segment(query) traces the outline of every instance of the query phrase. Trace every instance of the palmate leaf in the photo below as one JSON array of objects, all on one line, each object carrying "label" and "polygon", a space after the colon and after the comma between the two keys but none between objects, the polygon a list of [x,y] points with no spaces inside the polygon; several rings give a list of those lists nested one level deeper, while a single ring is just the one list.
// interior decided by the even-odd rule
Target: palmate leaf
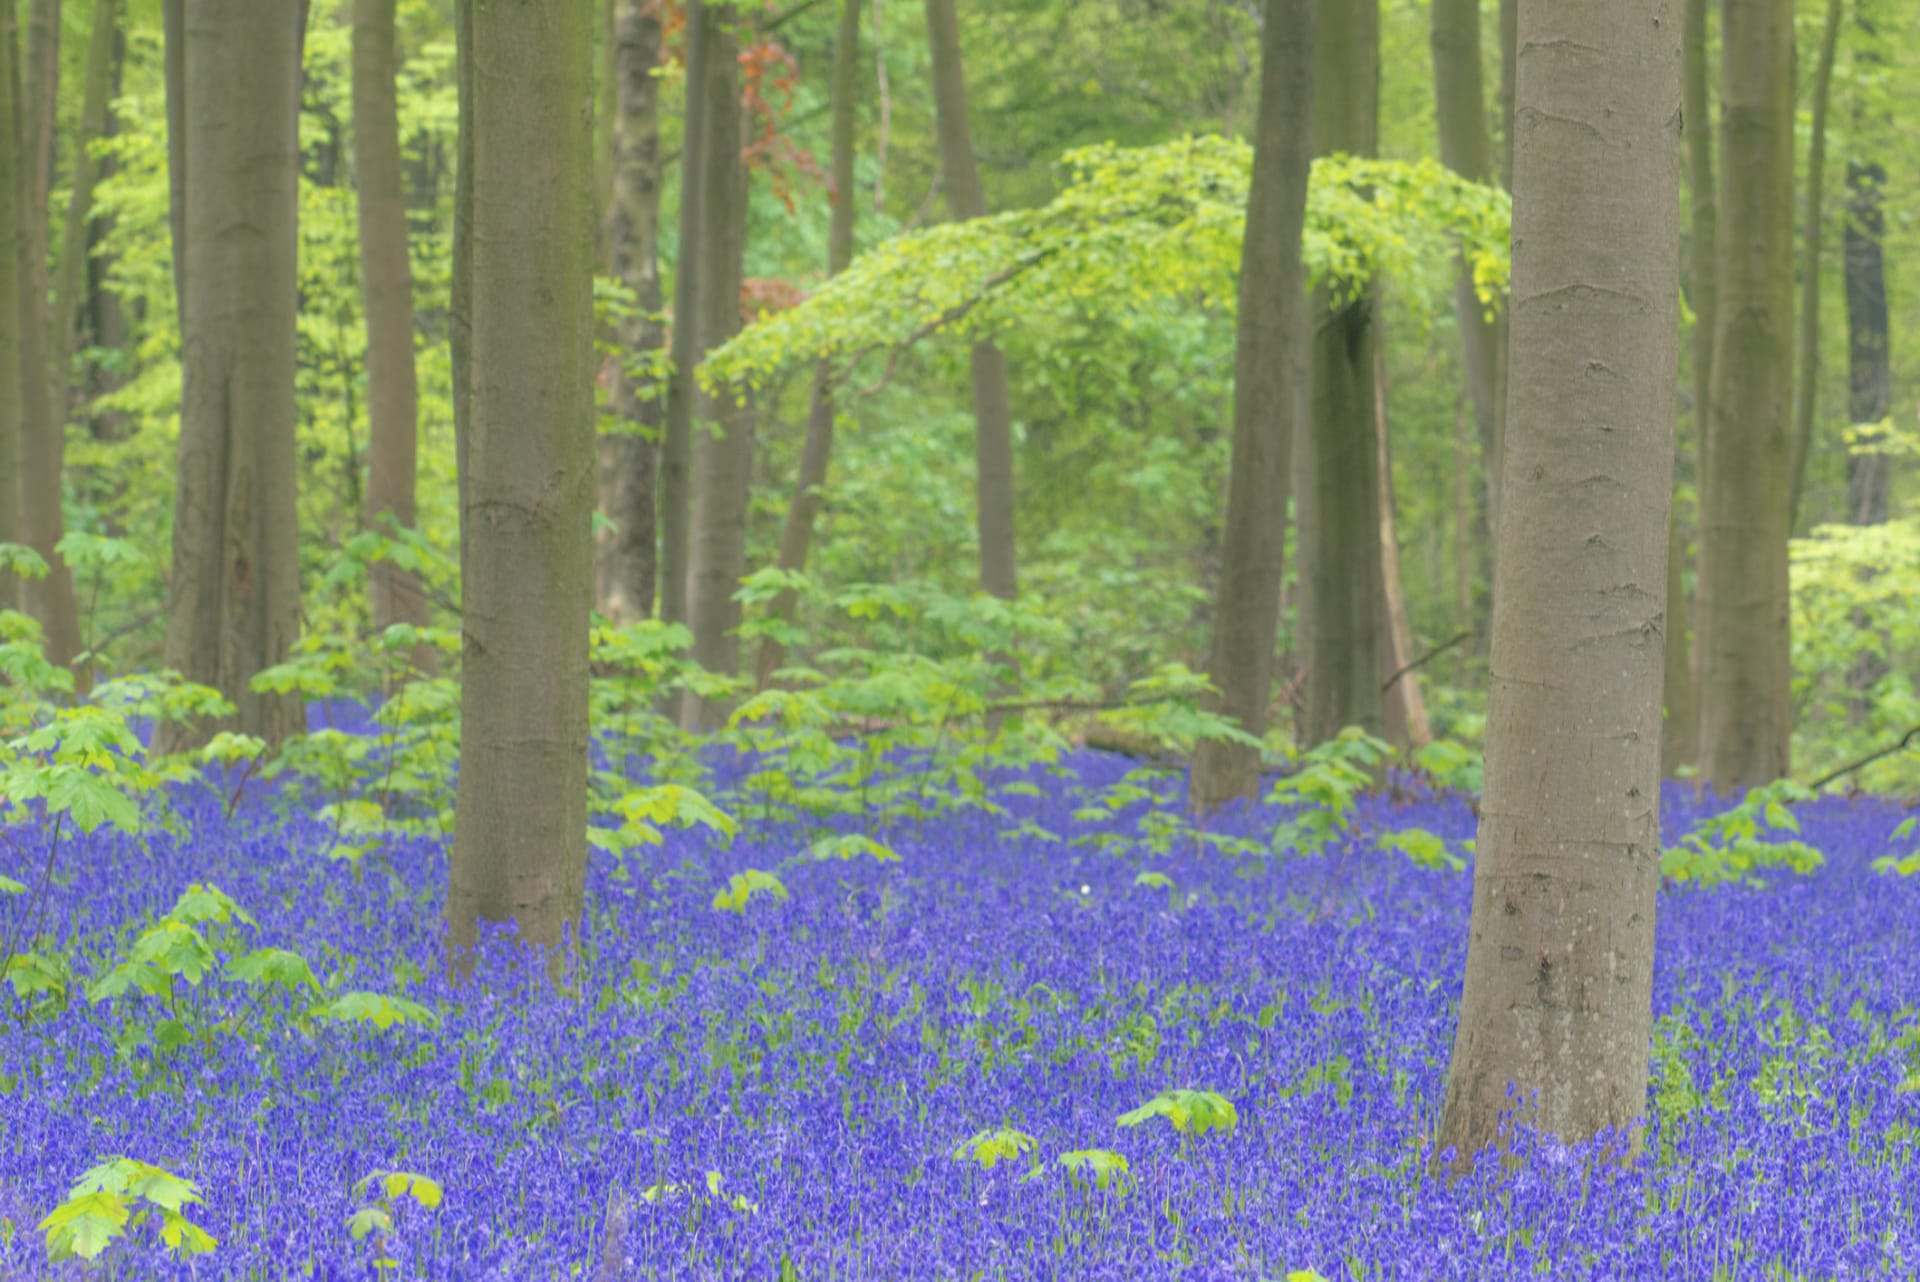
[{"label": "palmate leaf", "polygon": [[1016,1161],[1019,1156],[1036,1148],[1037,1142],[1034,1137],[1022,1131],[1007,1127],[995,1127],[980,1131],[956,1147],[953,1154],[955,1160],[975,1162],[984,1170],[992,1170],[1000,1161]]},{"label": "palmate leaf", "polygon": [[123,1234],[132,1212],[115,1193],[100,1191],[73,1196],[38,1223],[37,1227],[45,1233],[48,1261],[55,1263],[75,1258],[90,1260],[100,1255],[115,1238]]},{"label": "palmate leaf", "polygon": [[1075,1176],[1091,1177],[1098,1187],[1118,1192],[1126,1190],[1130,1183],[1130,1167],[1125,1156],[1111,1150],[1095,1149],[1071,1151],[1061,1154],[1057,1162]]},{"label": "palmate leaf", "polygon": [[315,1017],[343,1022],[370,1022],[377,1029],[384,1030],[396,1024],[438,1025],[438,1018],[428,1007],[404,998],[362,991],[353,991],[315,1007],[312,1012]]},{"label": "palmate leaf", "polygon": [[1203,1136],[1215,1130],[1229,1136],[1237,1126],[1237,1110],[1232,1102],[1217,1093],[1182,1089],[1172,1089],[1163,1092],[1140,1107],[1122,1115],[1118,1120],[1120,1125],[1131,1127],[1142,1125],[1156,1117],[1164,1117],[1179,1133]]},{"label": "palmate leaf", "polygon": [[209,884],[193,883],[184,890],[166,916],[166,920],[191,924],[211,922],[224,924],[236,921],[252,926],[257,924],[239,903],[215,886]]},{"label": "palmate leaf", "polygon": [[304,956],[289,950],[269,947],[254,950],[236,959],[227,967],[226,974],[228,978],[247,984],[275,984],[290,991],[304,987],[318,992],[320,985]]},{"label": "palmate leaf", "polygon": [[805,858],[823,862],[833,860],[846,862],[864,856],[883,864],[901,862],[901,856],[889,846],[861,834],[841,834],[818,839],[810,844]]},{"label": "palmate leaf", "polygon": [[443,1185],[428,1176],[413,1172],[383,1169],[374,1171],[355,1183],[355,1196],[364,1197],[377,1185],[380,1189],[379,1198],[389,1204],[403,1196],[410,1196],[423,1208],[434,1209],[441,1204],[444,1194]]},{"label": "palmate leaf", "polygon": [[714,895],[711,906],[716,910],[744,914],[749,902],[756,896],[763,895],[783,902],[789,898],[787,888],[772,874],[756,868],[731,875],[726,886]]}]

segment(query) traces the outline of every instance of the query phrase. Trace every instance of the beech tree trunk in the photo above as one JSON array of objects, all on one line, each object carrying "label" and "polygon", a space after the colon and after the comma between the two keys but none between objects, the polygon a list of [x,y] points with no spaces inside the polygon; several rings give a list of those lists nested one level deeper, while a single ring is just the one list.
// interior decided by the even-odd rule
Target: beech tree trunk
[{"label": "beech tree trunk", "polygon": [[659,192],[658,83],[661,37],[659,0],[614,0],[612,161],[604,240],[610,270],[633,294],[635,311],[617,322],[608,403],[619,429],[599,438],[599,505],[612,524],[596,536],[597,599],[602,613],[620,623],[649,617],[653,613],[656,576],[655,498],[663,411],[661,399],[638,386],[628,367],[660,349],[664,334],[657,317],[663,300],[658,265]]},{"label": "beech tree trunk", "polygon": [[661,541],[659,617],[668,622],[685,622],[688,616],[692,458],[692,425],[697,397],[696,367],[704,354],[700,316],[700,269],[705,251],[704,168],[708,147],[707,45],[713,20],[703,0],[686,0],[683,61],[687,70],[681,155],[678,236],[670,345],[672,371],[661,450],[658,508]]},{"label": "beech tree trunk", "polygon": [[[414,316],[405,193],[397,109],[396,0],[355,0],[352,16],[352,100],[362,284],[367,333],[366,372],[369,423],[367,505],[371,519],[411,530],[416,519],[417,380],[414,353]],[[377,630],[398,623],[418,625],[428,621],[427,602],[416,576],[388,559],[370,568],[369,586],[372,621]],[[423,645],[414,649],[414,663],[426,671],[437,671],[437,651]]]},{"label": "beech tree trunk", "polygon": [[1494,603],[1487,751],[1464,991],[1436,1142],[1462,1168],[1500,1139],[1517,1088],[1519,1120],[1576,1143],[1608,1127],[1637,1130],[1646,1104],[1659,843],[1659,733],[1667,530],[1672,484],[1677,338],[1680,33],[1663,0],[1525,0],[1520,12],[1519,131],[1515,156],[1512,350],[1506,492]]},{"label": "beech tree trunk", "polygon": [[[1479,0],[1432,0],[1431,41],[1440,150],[1443,164],[1466,179],[1486,183],[1497,181],[1483,88]],[[1474,288],[1471,273],[1462,260],[1455,282],[1455,313],[1461,335],[1465,380],[1472,403],[1481,448],[1488,538],[1497,528],[1500,492],[1500,444],[1505,403],[1504,372],[1507,321],[1504,307],[1490,319]]]},{"label": "beech tree trunk", "polygon": [[1380,658],[1385,739],[1397,746],[1421,747],[1433,740],[1418,673],[1410,667],[1418,659],[1402,581],[1396,526],[1389,421],[1387,411],[1388,393],[1382,344],[1376,343],[1374,352],[1376,400],[1374,443],[1378,473],[1380,570],[1381,594],[1378,613],[1382,623]]},{"label": "beech tree trunk", "polygon": [[[292,0],[187,0],[184,17],[185,136],[180,149],[189,174],[184,186],[183,391],[165,663],[190,679],[215,687],[238,707],[237,729],[273,741],[304,728],[304,706],[297,694],[255,693],[250,678],[287,657],[300,627],[295,431],[297,147],[296,134],[300,6]],[[214,727],[161,727],[164,748],[188,747]]]},{"label": "beech tree trunk", "polygon": [[[831,211],[828,276],[843,272],[852,259],[855,226],[854,173],[855,113],[859,74],[861,0],[842,0],[834,52],[831,110]],[[804,571],[814,525],[822,503],[833,441],[835,406],[826,363],[816,369],[799,472],[781,537],[777,563],[782,570]],[[756,663],[756,684],[763,689],[784,658],[785,648],[773,635],[762,640]],[[778,621],[791,622],[796,604],[794,592],[781,591],[770,605],[770,616]]]},{"label": "beech tree trunk", "polygon": [[[1850,422],[1873,440],[1891,411],[1890,333],[1884,258],[1885,216],[1882,202],[1887,173],[1877,159],[1854,159],[1847,166],[1847,216],[1843,244],[1848,343],[1848,408]],[[1883,452],[1850,453],[1846,464],[1848,521],[1856,525],[1882,524],[1889,518],[1891,461]],[[1864,0],[1857,9],[1856,26],[1867,42],[1857,59],[1873,66],[1882,61],[1875,47],[1874,9]],[[1855,111],[1856,126],[1863,122],[1863,113]]]},{"label": "beech tree trunk", "polygon": [[1790,531],[1797,522],[1813,435],[1819,361],[1820,308],[1827,128],[1832,75],[1844,0],[1828,0],[1812,95],[1812,115],[1804,200],[1793,434],[1788,521]]},{"label": "beech tree trunk", "polygon": [[[1009,601],[1017,596],[1017,569],[1014,524],[1015,505],[1010,392],[1005,358],[998,346],[989,341],[975,344],[971,355],[972,388],[976,420],[977,528],[982,590]],[[951,215],[958,222],[987,215],[987,205],[972,146],[963,63],[954,0],[925,0],[929,37],[942,179]]]},{"label": "beech tree trunk", "polygon": [[[1712,153],[1713,125],[1709,87],[1708,25],[1710,0],[1685,0],[1683,15],[1683,113],[1689,195],[1689,255],[1686,285],[1695,319],[1691,345],[1693,420],[1697,480],[1704,486],[1715,322],[1716,221]],[[1689,625],[1692,612],[1685,589],[1687,541],[1676,514],[1670,523],[1668,620],[1664,685],[1663,770],[1668,774],[1697,760],[1699,726],[1698,665]]]},{"label": "beech tree trunk", "polygon": [[73,355],[89,290],[89,253],[94,243],[92,199],[94,187],[101,174],[101,165],[91,148],[109,134],[109,111],[119,11],[119,0],[95,0],[88,46],[80,121],[75,141],[71,189],[63,227],[62,250],[55,290],[54,319],[50,344],[54,419],[63,425],[70,416],[73,398]]},{"label": "beech tree trunk", "polygon": [[[1351,724],[1377,734],[1383,731],[1380,506],[1374,423],[1376,412],[1374,290],[1336,305],[1329,291],[1320,289],[1312,301],[1309,429],[1300,442],[1298,509],[1303,589],[1301,638],[1306,672],[1306,703],[1298,737],[1305,746],[1323,742]],[[1379,20],[1377,0],[1325,6],[1321,13],[1313,122],[1317,154],[1374,155],[1378,139]]]},{"label": "beech tree trunk", "polygon": [[466,89],[474,90],[466,116],[471,138],[471,336],[466,467],[461,757],[447,910],[454,968],[469,972],[481,923],[513,923],[522,944],[546,949],[553,965],[571,944],[583,909],[588,733],[588,631],[593,589],[591,522],[595,483],[592,279],[595,261],[591,114],[593,9],[585,2],[528,4],[520,0],[472,0]]},{"label": "beech tree trunk", "polygon": [[[1254,155],[1238,289],[1232,446],[1219,581],[1207,673],[1219,693],[1216,707],[1250,735],[1263,737],[1267,728],[1283,572],[1291,439],[1302,390],[1306,323],[1301,242],[1312,150],[1317,0],[1266,0]],[[1252,746],[1206,740],[1197,744],[1190,783],[1190,802],[1200,812],[1257,795],[1261,754]]]},{"label": "beech tree trunk", "polygon": [[60,0],[31,0],[20,67],[18,118],[20,145],[18,225],[19,281],[19,340],[21,424],[18,455],[21,519],[25,541],[46,560],[50,573],[25,585],[26,606],[44,627],[47,658],[69,665],[81,649],[77,607],[70,571],[55,549],[63,535],[64,420],[54,410],[64,379],[52,362],[53,315],[50,308],[50,216],[60,20]]},{"label": "beech tree trunk", "polygon": [[1723,22],[1722,159],[1715,351],[1702,511],[1700,593],[1702,777],[1709,786],[1724,791],[1766,783],[1787,774],[1790,754],[1788,528],[1791,480],[1793,143],[1794,102],[1792,0],[1725,0]]},{"label": "beech tree trunk", "polygon": [[[754,419],[744,388],[701,393],[695,403],[703,429],[694,440],[691,537],[688,583],[688,620],[694,635],[693,656],[706,670],[729,677],[738,674],[740,606],[735,596],[745,569],[745,531],[752,472]],[[732,29],[738,17],[730,5],[710,9],[706,52],[707,128],[703,169],[705,219],[701,247],[699,321],[702,352],[721,345],[740,330],[746,222],[746,174],[743,160],[737,42]],[[689,728],[715,728],[724,722],[730,701],[687,698],[682,719]]]},{"label": "beech tree trunk", "polygon": [[[0,181],[0,541],[21,542],[19,467],[21,420],[20,385],[21,257],[8,249],[19,242],[19,184],[11,178],[19,172],[18,128],[14,97],[15,34],[10,11],[0,16],[0,53],[6,60],[0,71],[0,169],[7,177]],[[0,570],[0,609],[18,609],[22,592],[21,579],[11,572]]]}]

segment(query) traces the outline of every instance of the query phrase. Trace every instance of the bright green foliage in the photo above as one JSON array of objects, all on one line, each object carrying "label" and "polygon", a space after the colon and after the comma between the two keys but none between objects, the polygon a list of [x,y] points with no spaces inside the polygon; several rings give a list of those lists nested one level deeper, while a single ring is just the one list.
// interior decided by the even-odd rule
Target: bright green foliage
[{"label": "bright green foliage", "polygon": [[312,1009],[314,1017],[336,1021],[371,1023],[377,1030],[385,1030],[397,1024],[419,1024],[431,1026],[439,1022],[433,1011],[421,1004],[398,996],[360,991],[352,991]]},{"label": "bright green foliage", "polygon": [[1007,1127],[994,1127],[979,1132],[957,1146],[953,1154],[955,1160],[975,1162],[982,1170],[991,1170],[1001,1161],[1017,1161],[1023,1154],[1033,1151],[1038,1145],[1034,1137],[1022,1131]]},{"label": "bright green foliage", "polygon": [[390,1254],[388,1247],[402,1197],[409,1197],[426,1210],[437,1210],[443,1199],[443,1188],[438,1182],[424,1175],[401,1171],[376,1170],[355,1183],[354,1192],[357,1198],[370,1201],[355,1211],[346,1221],[353,1241],[362,1241],[374,1235],[376,1255],[371,1263],[382,1277],[401,1266]]},{"label": "bright green foliage", "polygon": [[[1007,332],[1044,333],[1060,318],[1095,308],[1122,326],[1162,299],[1196,299],[1225,312],[1234,307],[1251,158],[1247,143],[1201,136],[1144,148],[1087,147],[1065,155],[1066,187],[1048,205],[937,227],[885,241],[797,306],[767,317],[709,356],[701,376],[712,384],[759,383],[784,365],[824,360],[847,366],[871,351],[898,351],[939,330],[970,339]],[[1463,180],[1431,160],[1409,163],[1330,156],[1315,162],[1302,250],[1310,279],[1343,296],[1384,275],[1442,283],[1446,274],[1416,269],[1464,253],[1483,302],[1491,306],[1506,288],[1509,205],[1504,193]]]},{"label": "bright green foliage", "polygon": [[1131,1187],[1133,1183],[1128,1162],[1124,1156],[1110,1149],[1072,1150],[1060,1155],[1058,1161],[1077,1181],[1089,1180],[1100,1189],[1124,1195]]},{"label": "bright green foliage", "polygon": [[45,1232],[48,1260],[54,1263],[76,1258],[92,1261],[115,1240],[157,1215],[161,1240],[179,1259],[211,1252],[219,1242],[185,1217],[184,1208],[189,1202],[203,1202],[197,1185],[162,1168],[126,1157],[113,1157],[88,1170],[73,1187],[67,1200],[37,1225]]},{"label": "bright green foliage", "polygon": [[[1904,855],[1892,855],[1876,858],[1871,865],[1876,872],[1891,873],[1904,877],[1920,874],[1920,847]],[[1920,824],[1920,819],[1909,817],[1894,829],[1891,840],[1896,843],[1901,843],[1914,836],[1916,829]]]},{"label": "bright green foliage", "polygon": [[1133,883],[1137,886],[1172,890],[1176,884],[1166,874],[1155,871],[1144,871],[1136,875]]},{"label": "bright green foliage", "polygon": [[1358,796],[1373,783],[1375,770],[1391,756],[1391,746],[1356,727],[1347,727],[1336,737],[1304,753],[1300,769],[1276,783],[1266,798],[1271,803],[1295,807],[1293,815],[1275,830],[1271,843],[1274,849],[1291,849],[1303,855],[1318,855],[1350,830]]},{"label": "bright green foliage", "polygon": [[899,863],[902,857],[891,847],[863,834],[847,833],[820,838],[810,844],[805,859],[818,862],[836,861],[845,862],[867,856],[880,864]]},{"label": "bright green foliage", "polygon": [[1812,797],[1803,785],[1783,780],[1749,791],[1737,806],[1700,822],[1678,845],[1662,852],[1661,875],[1675,883],[1693,883],[1706,888],[1737,883],[1765,885],[1756,870],[1780,866],[1802,874],[1810,873],[1826,862],[1822,852],[1799,840],[1776,841],[1764,835],[1768,830],[1798,832],[1800,825],[1787,806]]},{"label": "bright green foliage", "polygon": [[1481,791],[1483,775],[1483,758],[1479,752],[1456,740],[1439,738],[1417,748],[1412,752],[1412,764],[1440,787],[1465,794],[1476,795]]},{"label": "bright green foliage", "polygon": [[763,895],[782,902],[790,897],[786,888],[772,873],[756,869],[749,870],[731,875],[726,886],[714,895],[711,906],[716,910],[744,914],[748,904],[754,897]]},{"label": "bright green foliage", "polygon": [[1444,838],[1426,829],[1411,828],[1381,833],[1376,839],[1377,845],[1384,850],[1395,851],[1404,855],[1417,867],[1439,871],[1462,871],[1465,867],[1465,861],[1450,851]]},{"label": "bright green foliage", "polygon": [[596,847],[620,854],[639,846],[658,846],[665,840],[659,825],[670,824],[683,828],[700,825],[730,840],[737,828],[734,819],[714,805],[701,793],[682,784],[664,784],[624,791],[610,801],[595,800],[595,813],[611,815],[620,821],[616,828],[589,827],[588,840]]},{"label": "bright green foliage", "polygon": [[1230,1136],[1237,1126],[1237,1111],[1231,1100],[1212,1092],[1170,1088],[1140,1107],[1122,1115],[1118,1120],[1122,1126],[1139,1126],[1157,1117],[1163,1117],[1183,1136],[1199,1137],[1218,1130],[1223,1137]]}]

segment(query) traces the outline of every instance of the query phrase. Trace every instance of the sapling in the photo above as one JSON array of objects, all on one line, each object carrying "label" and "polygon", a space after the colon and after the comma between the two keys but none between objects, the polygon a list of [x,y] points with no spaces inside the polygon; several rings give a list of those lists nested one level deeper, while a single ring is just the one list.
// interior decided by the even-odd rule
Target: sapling
[{"label": "sapling", "polygon": [[355,1242],[372,1238],[373,1266],[382,1279],[400,1268],[399,1261],[393,1257],[391,1247],[402,1200],[409,1197],[428,1212],[438,1208],[443,1200],[443,1188],[438,1182],[424,1175],[402,1171],[376,1170],[355,1183],[354,1196],[367,1203],[354,1211],[347,1221],[350,1235]]},{"label": "sapling", "polygon": [[157,1218],[161,1240],[178,1259],[209,1253],[217,1247],[219,1241],[186,1218],[185,1205],[203,1201],[198,1185],[160,1167],[119,1155],[105,1160],[83,1174],[70,1191],[68,1198],[37,1225],[46,1234],[46,1252],[50,1264],[72,1259],[93,1260],[116,1239]]}]

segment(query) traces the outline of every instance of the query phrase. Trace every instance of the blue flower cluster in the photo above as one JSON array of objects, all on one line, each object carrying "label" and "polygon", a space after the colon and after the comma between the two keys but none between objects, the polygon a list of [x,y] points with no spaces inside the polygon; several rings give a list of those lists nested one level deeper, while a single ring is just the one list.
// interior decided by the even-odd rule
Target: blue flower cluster
[{"label": "blue flower cluster", "polygon": [[[1650,1134],[1644,1159],[1629,1171],[1594,1165],[1543,1137],[1521,1136],[1511,1165],[1451,1182],[1430,1177],[1426,1145],[1440,1099],[1467,939],[1468,878],[1378,849],[1379,832],[1415,825],[1457,842],[1473,836],[1465,801],[1416,793],[1367,797],[1355,828],[1317,858],[1236,859],[1189,841],[1163,856],[1074,838],[1136,830],[1152,811],[1177,808],[1177,787],[1097,822],[1072,818],[1082,796],[1118,781],[1130,763],[1086,753],[1000,797],[1007,814],[970,810],[877,833],[902,859],[804,862],[779,873],[790,895],[716,912],[711,899],[732,873],[776,867],[823,834],[788,821],[751,824],[729,845],[698,829],[672,833],[665,851],[593,856],[580,969],[559,995],[500,951],[483,986],[456,987],[443,974],[444,853],[427,843],[399,844],[355,869],[316,857],[331,835],[318,819],[207,789],[177,796],[178,821],[135,841],[107,833],[62,849],[47,922],[85,980],[97,975],[192,882],[216,884],[257,918],[250,942],[300,951],[329,985],[402,994],[439,1012],[437,1026],[239,1018],[254,994],[211,976],[196,996],[236,1015],[211,1052],[128,1039],[124,1024],[164,1013],[147,997],[33,1018],[7,993],[0,1006],[0,1279],[53,1277],[36,1225],[100,1159],[123,1153],[195,1181],[205,1198],[191,1213],[220,1244],[190,1264],[195,1278],[940,1280],[1003,1279],[1280,1279],[1309,1269],[1329,1279],[1911,1278],[1920,1270],[1920,965],[1920,884],[1868,870],[1902,816],[1887,804],[1823,800],[1801,808],[1804,836],[1829,857],[1814,876],[1779,875],[1770,887],[1664,891],[1660,907]],[[1204,1134],[1117,1120],[1172,1087],[1230,1100],[1237,1120]],[[396,1198],[375,1235],[349,1233],[374,1171],[418,1172],[445,1192],[435,1207]],[[111,1247],[88,1276],[189,1277],[149,1233]],[[968,1156],[968,1138],[1001,1126],[1032,1138],[989,1166]],[[1228,829],[1264,838],[1279,816],[1272,808],[1226,819]],[[47,833],[13,832],[24,866],[38,868]],[[1690,799],[1668,793],[1668,833],[1690,822]]]}]

